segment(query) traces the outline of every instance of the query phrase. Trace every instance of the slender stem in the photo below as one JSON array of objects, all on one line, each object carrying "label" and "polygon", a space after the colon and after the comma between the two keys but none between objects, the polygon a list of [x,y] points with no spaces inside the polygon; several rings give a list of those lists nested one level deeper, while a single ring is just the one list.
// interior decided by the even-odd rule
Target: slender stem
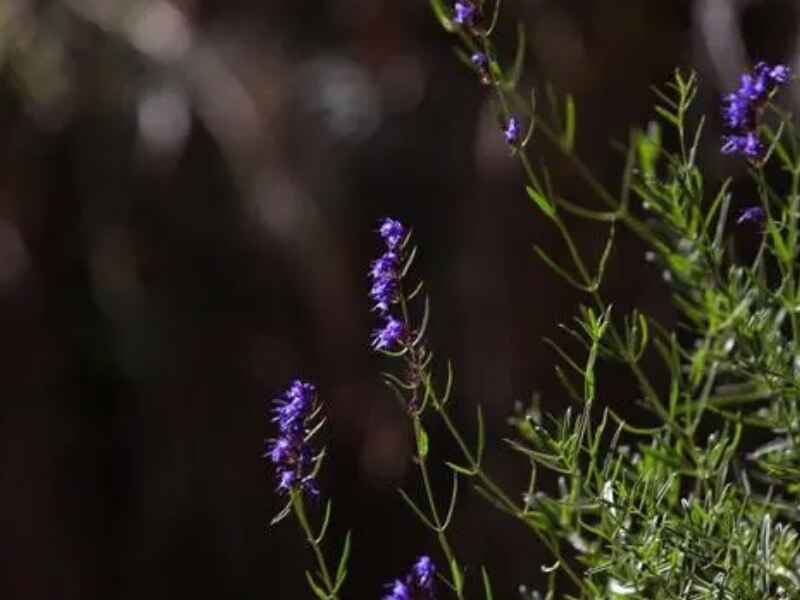
[{"label": "slender stem", "polygon": [[[458,569],[458,581],[453,580],[453,588],[459,600],[464,600],[461,578],[462,570],[450,544],[436,503],[427,466],[427,460],[418,447],[415,459],[419,468],[428,504],[435,528],[439,544],[451,571]],[[410,404],[412,424],[415,440],[419,440],[423,432],[419,411],[419,385],[423,369],[424,356],[422,351],[408,343],[406,361],[413,379],[416,383]],[[411,335],[412,325],[406,297],[401,285],[399,293],[399,301],[402,317],[407,335]]]},{"label": "slender stem", "polygon": [[301,491],[292,491],[292,503],[295,514],[308,542],[312,549],[316,558],[321,576],[330,600],[338,600],[338,595],[334,590],[334,583],[327,566],[323,555],[315,536],[312,531],[306,512],[303,496]]},{"label": "slender stem", "polygon": [[[800,166],[796,166],[792,173],[791,192],[791,197],[789,209],[789,231],[788,240],[789,254],[793,263],[797,253],[798,231],[798,203],[800,199]],[[798,319],[796,307],[799,299],[798,286],[795,281],[796,277],[794,264],[791,264],[788,270],[789,281],[788,286],[791,305],[789,309],[793,338],[792,342],[796,353],[798,348],[800,333],[800,326]]]},{"label": "slender stem", "polygon": [[523,509],[517,506],[494,480],[489,477],[469,448],[444,407],[438,400],[433,405],[456,442],[469,466],[481,483],[495,498],[505,512],[521,521],[535,533],[540,540],[558,561],[565,572],[575,585],[584,592],[588,591],[584,582],[574,571],[562,556],[558,542],[545,536],[531,521],[526,518]]},{"label": "slender stem", "polygon": [[[437,538],[441,548],[446,558],[448,565],[451,569],[459,569],[459,574],[463,572],[459,566],[457,559],[448,540],[438,508],[436,504],[428,470],[426,457],[417,452],[416,461],[420,471],[427,500],[433,521],[436,528]],[[415,437],[419,437],[422,426],[418,415],[413,416],[413,424]],[[454,581],[454,590],[459,600],[463,600],[463,585],[458,582]]]}]

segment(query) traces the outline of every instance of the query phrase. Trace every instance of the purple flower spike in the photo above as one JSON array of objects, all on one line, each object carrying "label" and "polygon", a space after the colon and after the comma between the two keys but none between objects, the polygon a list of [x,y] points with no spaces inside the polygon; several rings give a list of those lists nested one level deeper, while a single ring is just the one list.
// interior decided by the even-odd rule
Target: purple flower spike
[{"label": "purple flower spike", "polygon": [[762,159],[764,155],[764,148],[757,135],[760,118],[766,104],[773,93],[790,79],[790,69],[784,65],[771,66],[763,62],[758,62],[750,73],[742,74],[740,86],[736,91],[726,96],[723,103],[723,119],[732,132],[724,138],[722,152],[726,154],[740,154],[754,161]]},{"label": "purple flower spike", "polygon": [[384,596],[383,600],[435,600],[434,591],[435,566],[429,557],[421,556],[413,567],[410,573],[402,580],[396,580],[388,586],[390,590],[389,594]]},{"label": "purple flower spike", "polygon": [[503,132],[506,142],[511,146],[517,146],[520,140],[521,132],[521,126],[517,117],[512,115],[509,118],[506,126]]},{"label": "purple flower spike", "polygon": [[397,344],[405,334],[405,325],[399,320],[388,314],[383,327],[376,330],[373,333],[372,347],[376,350],[386,350],[391,348]]},{"label": "purple flower spike", "polygon": [[470,1],[456,1],[454,5],[454,12],[453,21],[458,24],[464,27],[471,28],[475,26],[478,14],[476,7]]},{"label": "purple flower spike", "polygon": [[310,472],[313,465],[313,454],[305,438],[312,425],[308,422],[316,407],[316,390],[313,385],[296,379],[282,397],[275,400],[274,416],[273,421],[278,424],[279,436],[269,444],[265,454],[275,466],[276,478],[278,482],[277,490],[284,495],[294,489],[299,489],[316,495],[318,492]]},{"label": "purple flower spike", "polygon": [[758,205],[744,209],[741,213],[736,222],[739,226],[745,223],[759,223],[763,222],[766,216],[764,209]]},{"label": "purple flower spike", "polygon": [[371,347],[376,350],[387,350],[396,346],[407,333],[405,323],[390,314],[390,307],[401,300],[401,271],[404,259],[404,252],[403,245],[408,235],[408,229],[400,222],[390,218],[385,218],[380,225],[378,231],[386,246],[386,251],[372,263],[369,274],[372,281],[372,286],[369,293],[370,298],[375,301],[373,309],[380,313],[383,319],[383,325],[372,332]]}]

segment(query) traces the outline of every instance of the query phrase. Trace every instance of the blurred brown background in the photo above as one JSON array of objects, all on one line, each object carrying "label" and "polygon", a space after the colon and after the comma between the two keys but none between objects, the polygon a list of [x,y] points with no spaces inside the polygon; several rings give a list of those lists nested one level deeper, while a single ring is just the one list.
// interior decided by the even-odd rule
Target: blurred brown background
[{"label": "blurred brown background", "polygon": [[[413,226],[422,252],[416,272],[427,281],[434,306],[430,345],[457,365],[456,414],[470,433],[476,402],[485,405],[490,431],[489,465],[510,490],[523,488],[527,465],[503,447],[511,406],[539,391],[548,410],[561,411],[566,403],[551,371],[555,359],[540,337],[557,336],[556,323],[570,320],[581,298],[554,277],[530,252],[534,241],[559,256],[560,241],[526,199],[517,163],[509,157],[481,86],[451,53],[454,40],[439,29],[425,1],[332,0],[325,2],[230,0],[0,0],[0,373],[0,594],[4,598],[306,598],[303,570],[312,562],[293,522],[266,527],[280,507],[262,441],[273,434],[267,404],[296,375],[317,382],[328,410],[328,458],[320,481],[324,494],[336,498],[330,544],[340,544],[346,529],[354,529],[354,550],[346,598],[374,598],[424,550],[439,558],[432,538],[401,503],[395,487],[416,489],[405,419],[378,374],[389,365],[369,352],[368,262],[379,250],[374,230],[377,219],[390,214]],[[792,1],[524,0],[504,7],[501,48],[512,55],[514,22],[523,19],[530,33],[526,86],[549,81],[578,97],[580,151],[605,183],[617,187],[621,159],[610,143],[652,118],[650,85],[666,82],[675,66],[696,67],[704,81],[699,105],[713,116],[705,142],[711,177],[731,174],[732,163],[718,158],[718,98],[750,59],[784,60],[796,67],[798,4]],[[500,598],[513,598],[518,584],[538,584],[544,555],[538,545],[465,488],[454,526],[456,544],[470,565],[489,564]],[[634,305],[669,319],[665,290],[639,242],[623,231],[607,277],[606,294],[623,311]],[[533,141],[533,161],[547,161],[559,186],[587,205],[596,203],[552,149]],[[603,371],[601,400],[628,404],[635,398],[627,378]],[[585,250],[595,257],[603,244],[604,231],[576,222]],[[434,426],[433,451],[437,457],[454,457],[453,448]],[[443,496],[447,474],[438,471]]]}]

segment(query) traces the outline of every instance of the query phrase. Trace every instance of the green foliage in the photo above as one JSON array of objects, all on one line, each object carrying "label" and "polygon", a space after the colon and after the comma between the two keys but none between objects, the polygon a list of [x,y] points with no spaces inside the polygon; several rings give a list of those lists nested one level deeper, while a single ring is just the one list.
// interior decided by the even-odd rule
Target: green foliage
[{"label": "green foliage", "polygon": [[[401,497],[441,547],[439,579],[455,598],[495,597],[488,569],[481,567],[479,577],[462,565],[449,536],[462,481],[536,537],[553,558],[540,568],[548,583],[544,598],[683,600],[800,598],[800,352],[800,270],[797,265],[800,198],[800,137],[789,116],[769,105],[780,124],[763,132],[771,145],[764,159],[748,164],[755,197],[766,215],[756,256],[745,260],[736,254],[736,218],[732,217],[732,180],[709,184],[697,160],[705,119],[689,122],[698,87],[696,75],[678,72],[664,90],[656,89],[658,120],[632,132],[624,156],[620,189],[614,192],[600,183],[576,153],[576,105],[547,87],[550,121],[537,113],[535,97],[519,94],[525,54],[525,31],[519,27],[512,68],[504,69],[492,41],[500,4],[480,3],[491,19],[487,28],[458,26],[442,0],[430,0],[437,19],[463,42],[457,54],[494,92],[500,122],[521,114],[530,124],[526,137],[509,150],[521,163],[532,208],[558,230],[564,247],[557,260],[538,245],[533,250],[557,275],[586,296],[573,323],[561,326],[564,336],[579,343],[581,353],[569,353],[559,340],[546,339],[559,363],[554,369],[566,392],[563,413],[543,416],[537,398],[510,418],[513,434],[505,440],[531,471],[523,494],[506,492],[485,470],[486,431],[482,411],[477,409],[477,441],[468,444],[448,412],[455,374],[449,361],[444,379],[436,374],[433,354],[427,346],[426,331],[432,313],[421,282],[408,292],[405,287],[417,248],[408,250],[397,293],[406,335],[398,351],[384,352],[403,367],[383,376],[408,414],[424,496],[420,502],[401,489]],[[625,227],[641,238],[669,288],[679,323],[673,330],[638,310],[621,315],[603,295],[603,282],[618,227]],[[560,194],[545,168],[534,168],[526,147],[535,131],[563,155],[605,208],[586,207]],[[329,504],[319,536],[312,536],[299,495],[292,504],[317,556],[320,572],[307,575],[312,590],[319,598],[335,598],[345,577],[350,545],[347,538],[335,579],[330,577],[319,547],[330,517]],[[635,399],[647,415],[647,422],[626,421],[614,409],[618,400],[606,397],[597,366],[604,364],[628,371],[637,387]],[[563,217],[567,215],[594,222],[609,235],[600,257],[586,259]],[[440,460],[424,422],[437,418],[462,453],[459,462]],[[436,460],[453,472],[446,512],[434,494],[428,468]],[[552,472],[557,483],[555,491],[539,484],[542,472]],[[538,591],[519,588],[524,599],[543,598]],[[483,52],[487,61],[472,64],[468,53]],[[663,144],[674,137],[676,148]]]},{"label": "green foliage", "polygon": [[[674,599],[800,598],[800,540],[797,530],[800,496],[800,328],[800,274],[797,267],[800,158],[797,132],[790,118],[772,106],[780,126],[764,131],[771,144],[767,159],[749,167],[757,199],[767,215],[756,257],[746,261],[737,256],[730,179],[710,186],[697,161],[705,120],[690,124],[690,110],[697,93],[697,76],[678,72],[664,90],[656,89],[658,121],[631,133],[619,192],[605,188],[575,154],[576,108],[571,96],[562,101],[548,88],[551,125],[518,92],[525,40],[522,30],[512,68],[504,70],[490,38],[498,17],[495,9],[489,29],[466,32],[447,22],[469,51],[485,52],[501,118],[522,113],[569,161],[608,210],[589,209],[558,194],[546,170],[533,168],[524,143],[512,150],[526,173],[526,190],[536,209],[554,224],[567,249],[559,261],[537,246],[534,251],[558,276],[588,296],[573,326],[562,328],[585,349],[582,357],[569,354],[558,341],[546,340],[566,368],[555,367],[571,405],[560,415],[543,416],[536,402],[510,419],[516,434],[506,442],[531,465],[530,486],[520,506],[495,484],[481,466],[482,449],[473,454],[456,430],[433,390],[427,394],[462,450],[467,465],[447,464],[458,474],[469,479],[491,504],[519,520],[552,552],[556,563],[542,567],[550,582],[547,597]],[[618,223],[629,228],[650,247],[649,258],[661,268],[679,317],[677,332],[639,312],[617,315],[600,291]],[[651,414],[647,425],[624,421],[604,395],[596,371],[599,363],[619,364],[629,370],[638,387],[641,405]],[[610,226],[608,242],[593,271],[562,218],[562,212]],[[651,367],[643,368],[643,356],[654,356],[669,380],[667,386],[655,386]],[[558,475],[558,493],[537,488],[537,473],[542,470]],[[663,128],[674,131],[677,148],[664,147]],[[481,571],[485,598],[493,597],[486,570]],[[781,171],[768,182],[765,169],[776,161]],[[479,447],[485,444],[481,420]],[[432,388],[432,374],[423,379]]]}]

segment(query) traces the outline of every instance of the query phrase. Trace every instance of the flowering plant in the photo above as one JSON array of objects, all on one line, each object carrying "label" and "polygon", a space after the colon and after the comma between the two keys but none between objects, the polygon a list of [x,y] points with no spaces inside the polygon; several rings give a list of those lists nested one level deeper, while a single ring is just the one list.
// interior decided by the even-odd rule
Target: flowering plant
[{"label": "flowering plant", "polygon": [[[705,121],[690,122],[689,111],[699,86],[694,75],[678,72],[664,91],[657,90],[659,122],[631,133],[618,194],[603,186],[575,153],[576,115],[574,100],[551,98],[554,126],[538,118],[536,104],[518,92],[524,54],[522,34],[513,67],[505,69],[492,39],[500,8],[478,0],[461,0],[450,6],[430,0],[441,26],[459,39],[461,57],[496,98],[502,134],[525,173],[527,193],[534,207],[559,231],[571,268],[536,246],[536,253],[555,273],[587,297],[574,324],[563,329],[584,348],[578,357],[547,339],[562,365],[555,369],[572,404],[560,414],[544,416],[535,402],[510,419],[516,434],[507,442],[531,468],[527,489],[514,493],[504,490],[485,469],[483,454],[487,442],[481,409],[477,408],[477,442],[469,445],[448,412],[455,372],[449,362],[439,368],[425,335],[431,311],[421,283],[408,285],[416,252],[409,228],[392,218],[378,224],[385,251],[371,264],[371,297],[379,322],[370,344],[398,366],[383,375],[407,413],[424,494],[422,502],[401,491],[401,497],[437,539],[441,552],[437,558],[419,557],[408,575],[386,586],[385,600],[494,597],[489,565],[476,575],[464,566],[448,534],[462,482],[467,481],[488,502],[535,536],[550,553],[544,593],[520,587],[522,597],[710,599],[800,598],[800,319],[800,274],[796,263],[800,240],[800,137],[791,117],[773,103],[774,97],[791,80],[788,67],[759,62],[722,104],[723,119],[729,131],[719,147],[724,154],[739,154],[752,182],[752,197],[734,197],[731,178],[716,186],[707,183],[697,159]],[[281,435],[267,451],[278,472],[278,491],[287,493],[319,561],[319,574],[308,574],[311,588],[320,599],[337,599],[346,574],[349,537],[333,578],[319,547],[331,513],[328,502],[320,534],[313,536],[302,504],[303,494],[315,494],[312,465],[319,465],[305,445],[314,429],[312,388],[296,382],[276,410]],[[603,278],[618,226],[626,227],[650,247],[647,257],[662,269],[680,320],[677,331],[638,311],[621,315],[603,295]],[[537,132],[568,159],[606,208],[602,211],[564,197],[554,187],[545,169],[534,169],[526,145]],[[650,416],[643,422],[626,421],[602,393],[596,372],[599,363],[623,366],[636,382],[639,402]],[[431,447],[426,427],[428,419],[439,419],[461,453],[462,461],[444,463],[452,473],[452,490],[444,511],[430,484]],[[565,214],[608,226],[608,240],[593,269],[564,221]],[[760,243],[754,256],[744,260],[734,250],[739,230],[757,224]],[[541,469],[557,474],[558,490],[548,492],[536,482]],[[676,148],[663,146],[661,131],[665,126],[675,131]]]}]

